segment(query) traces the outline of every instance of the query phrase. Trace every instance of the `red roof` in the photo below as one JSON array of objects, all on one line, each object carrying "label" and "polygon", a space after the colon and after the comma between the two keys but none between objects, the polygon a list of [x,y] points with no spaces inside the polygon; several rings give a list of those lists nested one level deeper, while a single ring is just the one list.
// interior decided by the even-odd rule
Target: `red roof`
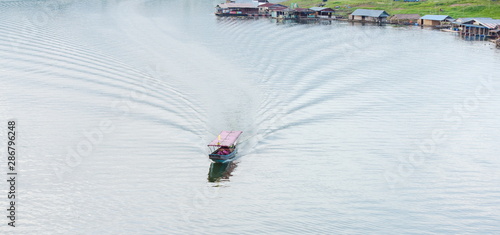
[{"label": "red roof", "polygon": [[272,11],[281,11],[289,8],[287,7],[278,7],[274,8],[274,7],[269,9]]},{"label": "red roof", "polygon": [[289,8],[285,6],[280,4],[275,4],[269,7],[270,9],[279,8]]}]

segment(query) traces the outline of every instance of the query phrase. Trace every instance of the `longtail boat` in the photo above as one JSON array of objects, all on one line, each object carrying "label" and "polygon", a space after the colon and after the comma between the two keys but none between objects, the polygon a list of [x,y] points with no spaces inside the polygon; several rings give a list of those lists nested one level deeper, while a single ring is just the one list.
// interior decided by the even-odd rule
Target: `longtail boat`
[{"label": "longtail boat", "polygon": [[232,160],[235,156],[237,151],[236,147],[236,143],[238,139],[242,132],[243,131],[222,131],[217,137],[217,138],[210,142],[208,146],[212,152],[209,155],[209,157],[212,161],[220,163],[224,163]]}]

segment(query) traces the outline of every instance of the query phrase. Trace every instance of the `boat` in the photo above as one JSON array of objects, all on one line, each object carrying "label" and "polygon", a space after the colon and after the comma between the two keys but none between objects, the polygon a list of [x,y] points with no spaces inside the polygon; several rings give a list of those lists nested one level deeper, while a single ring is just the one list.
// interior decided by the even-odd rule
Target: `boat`
[{"label": "boat", "polygon": [[214,14],[217,16],[223,17],[238,16],[248,16],[248,14],[244,13],[243,13],[240,11],[232,11],[230,12],[218,12]]},{"label": "boat", "polygon": [[209,158],[213,161],[217,163],[225,163],[233,160],[236,155],[237,151],[236,146],[237,141],[242,132],[243,131],[222,131],[217,137],[217,138],[210,142],[208,146],[212,152],[209,154]]}]

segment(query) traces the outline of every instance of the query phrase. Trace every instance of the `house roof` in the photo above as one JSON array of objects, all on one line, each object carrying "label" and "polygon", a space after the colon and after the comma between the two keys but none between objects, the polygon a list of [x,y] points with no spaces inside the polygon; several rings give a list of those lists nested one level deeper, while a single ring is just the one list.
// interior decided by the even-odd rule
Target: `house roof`
[{"label": "house roof", "polygon": [[455,21],[459,23],[464,23],[474,20],[489,19],[493,19],[491,18],[459,18]]},{"label": "house roof", "polygon": [[251,3],[222,3],[217,5],[221,8],[257,8],[256,5],[255,5]]},{"label": "house roof", "polygon": [[280,11],[291,10],[287,7],[283,6],[284,7],[277,7],[269,8],[270,11]]},{"label": "house roof", "polygon": [[407,19],[414,20],[420,19],[421,16],[418,14],[396,14],[392,16],[391,15],[391,20],[403,20]]},{"label": "house roof", "polygon": [[440,21],[449,20],[453,20],[453,18],[447,15],[426,15],[420,18],[421,19],[427,20]]},{"label": "house roof", "polygon": [[389,15],[388,13],[383,10],[378,10],[360,9],[356,9],[351,15],[357,16],[361,16],[378,17],[388,17]]},{"label": "house roof", "polygon": [[500,20],[496,19],[475,19],[476,22],[480,25],[482,25],[489,28],[490,29],[494,29],[498,27],[500,28]]},{"label": "house roof", "polygon": [[279,4],[273,4],[275,5],[268,7],[271,8],[282,8],[283,7],[287,8],[289,7]]},{"label": "house roof", "polygon": [[310,7],[312,8],[308,8],[314,11],[318,11],[317,12],[319,11],[328,12],[334,12],[334,10],[330,8],[322,7]]},{"label": "house roof", "polygon": [[313,10],[306,8],[296,8],[292,10],[295,10],[293,11],[300,12],[313,12]]},{"label": "house roof", "polygon": [[500,21],[499,19],[485,18],[461,18],[456,20],[456,24],[462,25],[466,25],[468,27],[482,27],[490,29],[500,28]]},{"label": "house roof", "polygon": [[278,4],[270,3],[264,3],[266,4],[262,4],[257,7],[270,7],[275,5],[279,5]]}]

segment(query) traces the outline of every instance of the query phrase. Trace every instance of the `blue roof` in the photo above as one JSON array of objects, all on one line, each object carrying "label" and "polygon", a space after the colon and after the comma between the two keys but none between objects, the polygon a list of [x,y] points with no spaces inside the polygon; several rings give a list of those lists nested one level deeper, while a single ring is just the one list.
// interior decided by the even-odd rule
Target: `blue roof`
[{"label": "blue roof", "polygon": [[388,13],[383,10],[378,10],[360,9],[356,9],[351,15],[357,16],[361,16],[378,17],[388,17],[389,15]]},{"label": "blue roof", "polygon": [[430,20],[441,21],[449,19],[453,19],[453,18],[447,15],[426,15],[422,17],[419,19]]},{"label": "blue roof", "polygon": [[487,28],[487,27],[479,25],[467,24],[460,24],[467,27],[483,28]]}]

